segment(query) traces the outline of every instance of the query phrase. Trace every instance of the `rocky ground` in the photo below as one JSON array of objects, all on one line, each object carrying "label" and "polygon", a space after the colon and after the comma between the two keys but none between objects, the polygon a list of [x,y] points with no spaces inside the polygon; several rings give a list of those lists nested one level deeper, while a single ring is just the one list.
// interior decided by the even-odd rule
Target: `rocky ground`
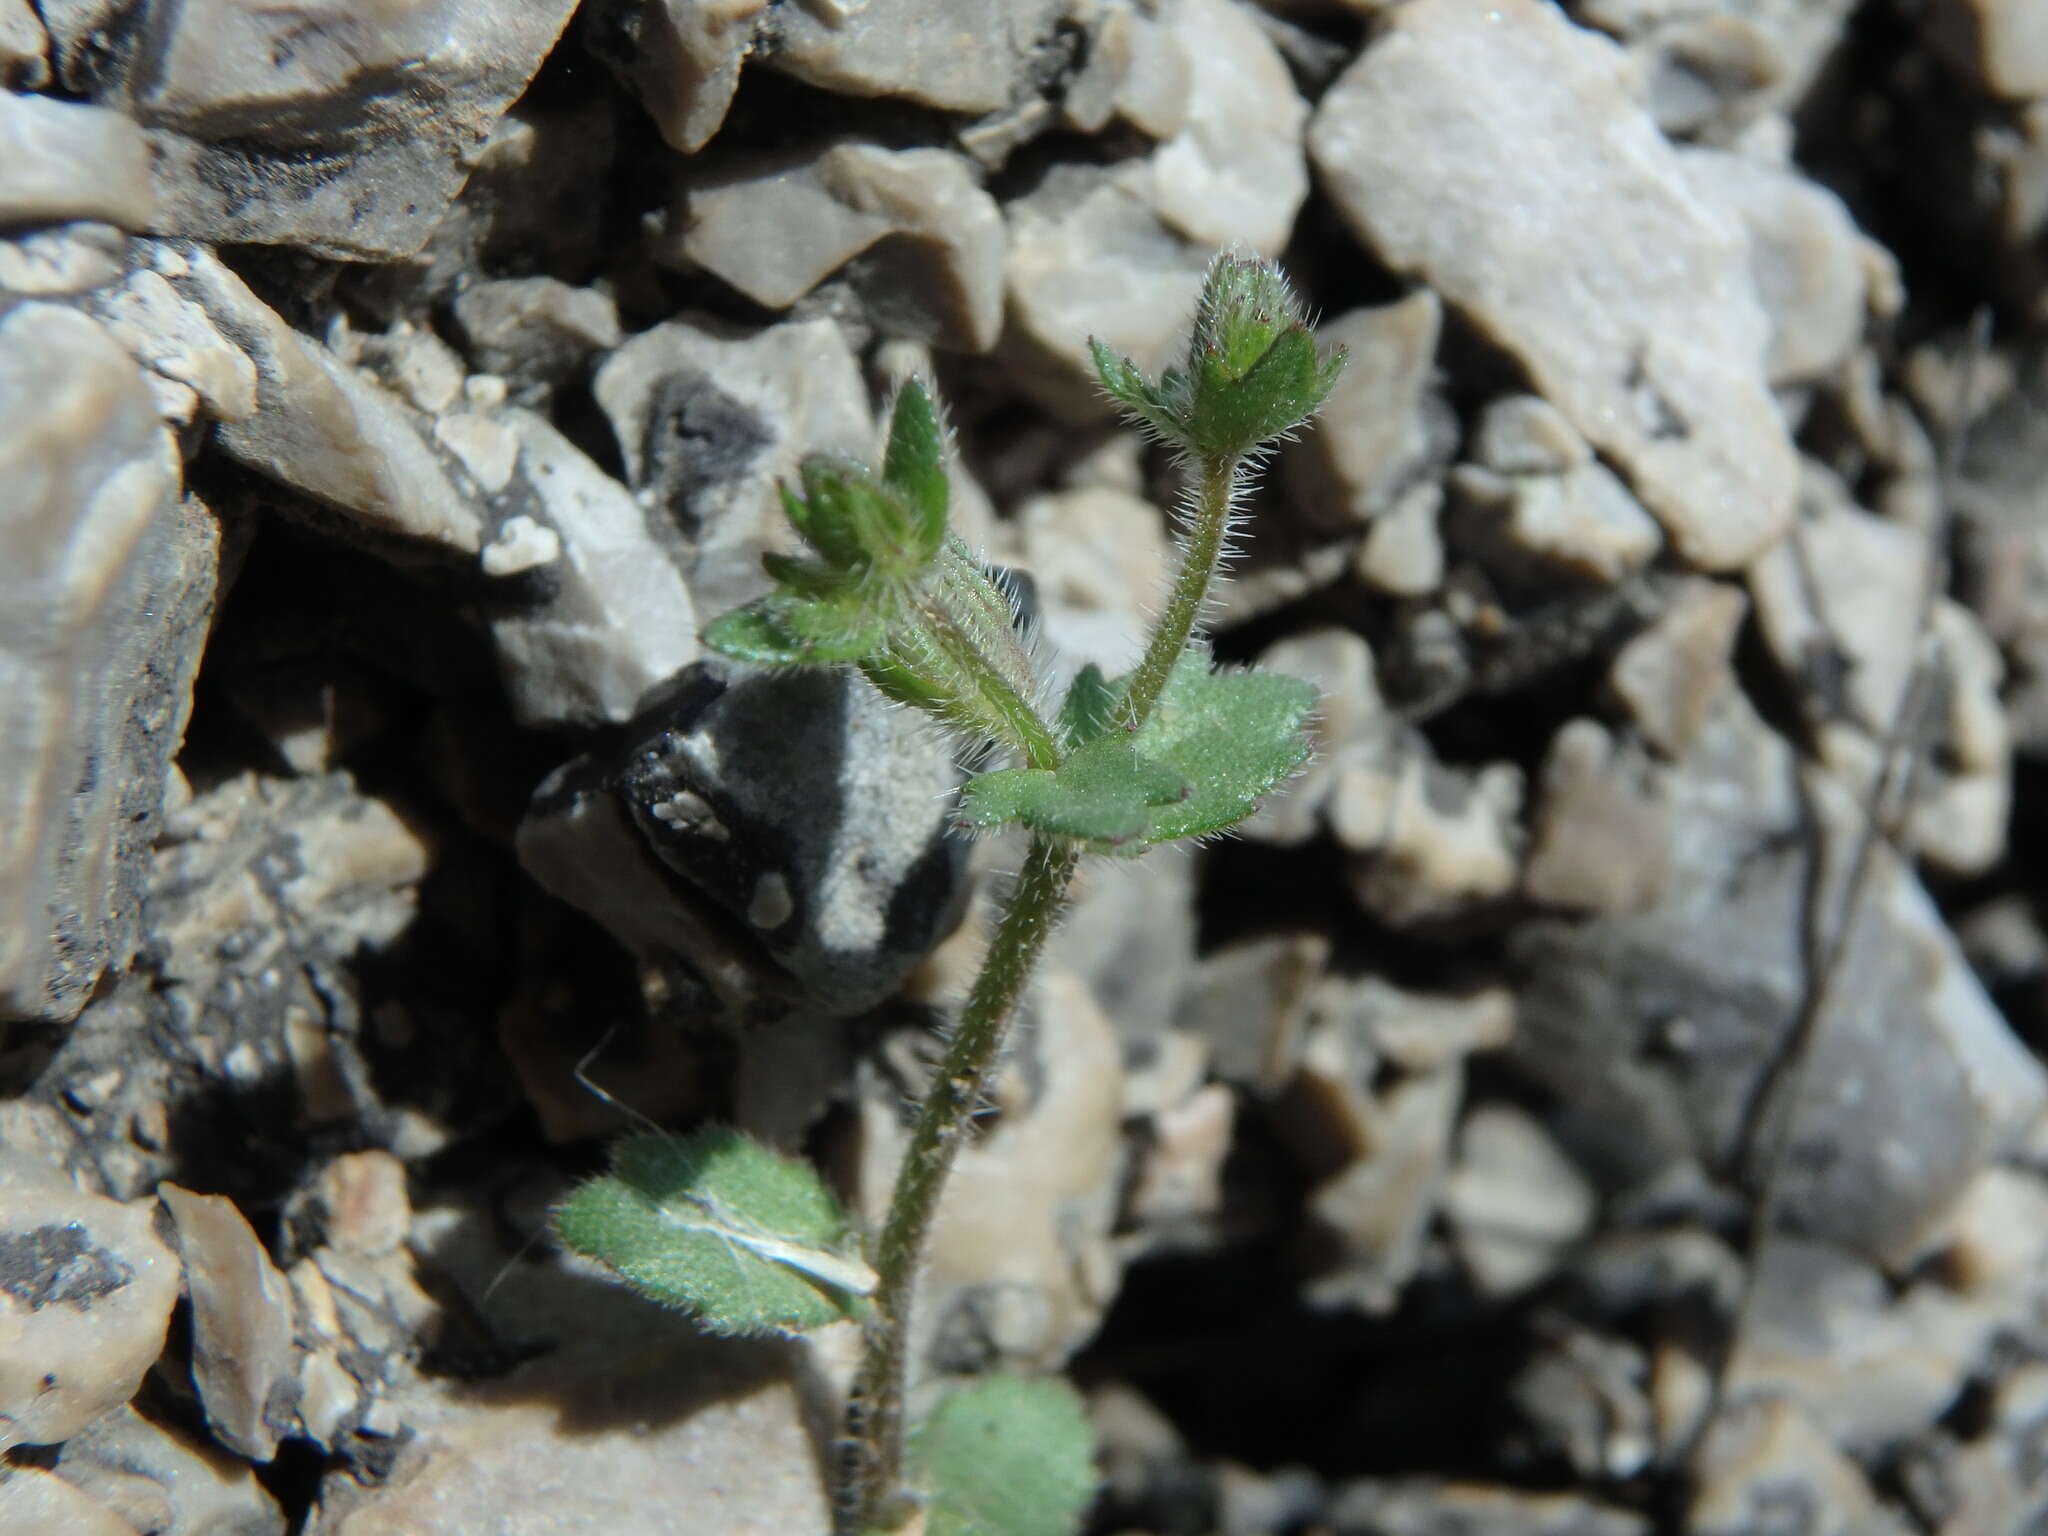
[{"label": "rocky ground", "polygon": [[1203,264],[1226,245],[1282,258],[1353,361],[1321,424],[1272,467],[1218,648],[1316,679],[1326,693],[1313,767],[1230,844],[1091,873],[938,1239],[920,1356],[932,1380],[993,1365],[1068,1371],[1092,1403],[1104,1482],[1094,1532],[1444,1536],[2016,1532],[2048,1528],[2048,947],[2038,852],[2048,807],[2048,5],[2039,0],[788,0],[0,0],[0,1020],[0,1529],[99,1536],[804,1534],[822,1528],[817,1452],[849,1341],[713,1343],[561,1255],[545,1215],[625,1124],[727,1121],[818,1161],[858,1207],[877,1208],[931,1033],[968,974],[1001,845],[964,846],[941,828],[959,767],[913,719],[834,677],[756,674],[700,655],[699,623],[761,589],[757,555],[786,541],[773,487],[808,450],[872,451],[877,403],[910,371],[934,376],[958,431],[957,517],[997,560],[1029,574],[1046,641],[1066,665],[1127,663],[1165,563],[1174,470],[1111,420],[1084,367],[1091,332],[1154,366],[1174,352]]}]

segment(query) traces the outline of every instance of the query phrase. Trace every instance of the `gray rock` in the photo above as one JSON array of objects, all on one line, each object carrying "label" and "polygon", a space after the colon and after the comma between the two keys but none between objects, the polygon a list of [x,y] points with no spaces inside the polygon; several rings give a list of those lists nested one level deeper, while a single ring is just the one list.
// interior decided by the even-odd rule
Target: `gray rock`
[{"label": "gray rock", "polygon": [[1502,476],[1531,475],[1564,475],[1592,461],[1590,446],[1555,407],[1537,395],[1507,395],[1490,402],[1481,413],[1472,447],[1472,458],[1480,467]]},{"label": "gray rock", "polygon": [[1585,0],[1573,11],[1582,21],[1624,39],[1643,76],[1645,93],[1660,128],[1672,136],[1697,134],[1721,143],[1767,113],[1796,109],[1840,41],[1856,0],[1740,0],[1702,5],[1673,5],[1667,0]]},{"label": "gray rock", "polygon": [[583,7],[587,45],[617,71],[642,102],[671,148],[693,155],[711,139],[721,125],[738,86],[742,63],[754,47],[769,0],[613,0]]},{"label": "gray rock", "polygon": [[112,225],[83,221],[36,231],[16,239],[0,240],[0,297],[51,298],[83,294],[117,281],[127,269],[128,239]]},{"label": "gray rock", "polygon": [[1284,452],[1283,473],[1296,514],[1311,527],[1333,529],[1369,524],[1388,514],[1403,491],[1447,460],[1455,444],[1455,425],[1448,408],[1429,391],[1442,320],[1442,303],[1424,288],[1394,304],[1348,312],[1317,327],[1320,345],[1346,348],[1350,360],[1312,429]]},{"label": "gray rock", "polygon": [[1883,1512],[1861,1471],[1789,1400],[1766,1398],[1737,1405],[1716,1420],[1696,1461],[1696,1485],[1686,1516],[1686,1528],[1706,1536],[1745,1536],[1772,1519],[1772,1512],[1789,1506],[1807,1511],[1807,1527],[1818,1536],[1903,1536],[1908,1528],[1898,1517]]},{"label": "gray rock", "polygon": [[684,318],[642,332],[610,355],[595,377],[594,392],[618,439],[630,485],[647,511],[649,526],[685,569],[699,612],[709,619],[767,590],[758,560],[764,551],[792,549],[794,538],[778,500],[776,481],[793,480],[800,460],[811,452],[837,452],[871,460],[880,448],[859,367],[840,329],[828,319],[788,322],[755,333],[705,318]]},{"label": "gray rock", "polygon": [[54,1169],[10,1153],[0,1165],[0,1343],[0,1447],[61,1443],[131,1397],[164,1346],[166,1328],[179,1291],[179,1261],[153,1232],[150,1204],[128,1205],[81,1191]]},{"label": "gray rock", "polygon": [[1094,378],[1086,343],[1094,335],[1153,371],[1178,360],[1209,252],[1180,238],[1162,222],[1150,203],[1149,171],[1140,163],[1110,167],[1057,166],[1034,191],[1005,205],[1010,235],[1007,268],[1008,324],[998,356],[1020,386],[1057,418],[1070,422],[1098,419],[1110,413]]},{"label": "gray rock", "polygon": [[253,1468],[246,1462],[144,1417],[125,1405],[104,1416],[65,1443],[58,1454],[54,1473],[115,1520],[123,1536],[131,1530],[161,1536],[283,1536],[287,1521],[272,1496],[257,1480]]},{"label": "gray rock", "polygon": [[[1826,853],[1826,890],[1838,893],[1857,816],[1823,775],[1801,777],[1791,752],[1732,689],[1722,691],[1690,754],[1668,777],[1671,868],[1687,872],[1649,912],[1576,925],[1526,924],[1511,942],[1524,977],[1516,1060],[1560,1095],[1576,1148],[1615,1182],[1641,1182],[1688,1161],[1733,1173],[1750,1189],[1762,1172],[1752,1160],[1770,1137],[1743,1141],[1753,1116],[1768,1124],[1787,1111],[1781,1092],[1761,1112],[1756,1102],[1798,1006],[1804,972],[1799,947],[1813,838]],[[1819,1032],[1792,1132],[1784,1206],[1788,1226],[1884,1264],[1917,1251],[1986,1161],[2014,1142],[2048,1099],[2048,1082],[1973,980],[1913,874],[1880,849]]]},{"label": "gray rock", "polygon": [[10,724],[0,750],[0,825],[8,828],[0,874],[0,1017],[75,1017],[98,978],[132,954],[143,858],[155,830],[166,771],[182,737],[193,676],[213,601],[217,532],[203,508],[180,506],[178,457],[135,363],[101,326],[74,312],[37,302],[0,315],[0,482],[10,487],[10,515],[0,526],[0,692]]},{"label": "gray rock", "polygon": [[1568,1325],[1545,1330],[1534,1354],[1509,1387],[1509,1398],[1525,1423],[1537,1455],[1561,1454],[1584,1480],[1633,1477],[1645,1471],[1655,1449],[1652,1405],[1647,1394],[1644,1351],[1634,1344]]},{"label": "gray rock", "polygon": [[1032,577],[1037,622],[1048,645],[1042,659],[1061,690],[1083,663],[1095,663],[1111,678],[1129,671],[1140,657],[1150,624],[1152,606],[1166,587],[1171,571],[1166,519],[1157,507],[1130,492],[1104,486],[1084,486],[1026,498],[1003,533],[1011,534],[1001,558],[1007,563],[1013,549],[1017,564]]},{"label": "gray rock", "polygon": [[1226,0],[1182,0],[1169,14],[1175,43],[1188,62],[1187,106],[1184,124],[1151,155],[1152,201],[1161,218],[1200,247],[1246,246],[1263,255],[1276,257],[1287,242],[1296,214],[1308,194],[1308,175],[1301,142],[1308,111],[1279,52],[1247,10]]},{"label": "gray rock", "polygon": [[952,351],[985,352],[995,344],[1002,325],[1004,228],[1000,211],[959,156],[939,149],[887,149],[875,144],[843,142],[763,160],[754,157],[687,181],[668,220],[663,247],[669,258],[702,267],[766,308],[786,309],[835,272],[842,272],[870,320],[883,334],[925,340]]},{"label": "gray rock", "polygon": [[764,65],[830,91],[855,96],[898,96],[953,112],[986,113],[1008,106],[1020,88],[1033,53],[1050,40],[1062,0],[823,0],[816,5],[779,8],[771,42],[760,53]]},{"label": "gray rock", "polygon": [[853,1014],[885,998],[958,919],[966,846],[945,832],[948,802],[959,777],[944,742],[922,717],[888,703],[859,677],[838,672],[703,672],[685,673],[670,705],[648,716],[619,757],[616,792],[659,859],[725,914],[835,1014]]},{"label": "gray rock", "polygon": [[2048,35],[2044,35],[2040,6],[2032,0],[1939,0],[1925,12],[1923,24],[1937,48],[1972,74],[1983,88],[1998,97],[2017,100],[2048,95]]},{"label": "gray rock", "polygon": [[859,677],[830,672],[762,673],[702,662],[650,705],[611,756],[575,761],[543,783],[518,837],[521,859],[545,887],[591,914],[648,964],[681,964],[725,1007],[738,1012],[783,1011],[799,1003],[837,1018],[859,1012],[889,995],[959,919],[966,847],[945,833],[946,805],[959,778],[943,742],[919,717],[888,704]]},{"label": "gray rock", "polygon": [[[1388,26],[1324,97],[1309,131],[1310,150],[1334,201],[1366,246],[1394,269],[1420,277],[1519,362],[1539,391],[1624,472],[1685,559],[1710,570],[1738,567],[1778,539],[1792,518],[1795,459],[1765,382],[1766,319],[1756,297],[1741,227],[1691,190],[1677,156],[1635,101],[1620,50],[1535,0],[1478,8],[1449,0],[1421,0],[1392,12]],[[1552,280],[1559,270],[1578,274],[1569,285]]]},{"label": "gray rock", "polygon": [[1936,671],[1943,715],[1917,723],[1914,747],[1928,762],[1918,776],[1906,830],[1908,842],[1947,870],[1978,874],[2003,855],[2011,792],[2010,733],[1998,695],[2004,669],[1995,647],[1967,611],[1942,598],[1932,612],[1929,635],[1916,634],[1907,616],[1917,614],[1930,554],[1925,534],[1862,511],[1832,474],[1810,465],[1804,478],[1801,520],[1792,537],[1754,565],[1749,577],[1761,630],[1816,735],[1819,758],[1860,793],[1876,780],[1882,743],[1923,656]]},{"label": "gray rock", "polygon": [[1215,1076],[1266,1095],[1275,1094],[1291,1080],[1299,1062],[1310,1011],[1327,964],[1330,942],[1318,934],[1300,933],[1241,941],[1202,958],[1177,1024],[1208,1043]]},{"label": "gray rock", "polygon": [[1114,117],[1156,139],[1165,140],[1177,134],[1188,119],[1193,68],[1175,22],[1176,7],[1150,5],[1141,0],[1107,0],[1091,33],[1081,67],[1068,84],[1060,105],[1063,122],[1083,133],[1100,133]]},{"label": "gray rock", "polygon": [[1662,544],[1657,525],[1613,473],[1597,462],[1584,462],[1563,472],[1500,474],[1477,465],[1460,465],[1449,479],[1463,513],[1455,516],[1451,543],[1476,558],[1506,582],[1538,588],[1576,583],[1614,584],[1651,562]]},{"label": "gray rock", "polygon": [[[255,413],[257,405],[257,372],[249,357],[223,337],[199,305],[179,295],[160,271],[140,267],[117,284],[100,288],[85,297],[81,307],[96,317],[148,371],[161,414],[174,425],[186,425],[203,413],[216,421],[242,422]],[[160,247],[159,254],[171,270],[181,273],[188,267],[182,254]]]},{"label": "gray rock", "polygon": [[289,1391],[298,1365],[293,1346],[293,1311],[290,1290],[241,1212],[225,1197],[199,1194],[166,1181],[158,1193],[174,1219],[192,1305],[193,1377],[212,1432],[232,1450],[254,1461],[269,1461],[276,1455],[280,1428],[290,1428],[290,1409],[278,1394]]},{"label": "gray rock", "polygon": [[1861,340],[1867,319],[1888,319],[1904,301],[1897,268],[1892,256],[1860,233],[1839,197],[1786,167],[1712,148],[1682,148],[1682,164],[1696,191],[1737,216],[1749,232],[1751,269],[1772,328],[1767,367],[1770,383],[1779,386],[1820,380],[1846,361]]},{"label": "gray rock", "polygon": [[1653,748],[1668,758],[1681,758],[1691,750],[1721,691],[1733,683],[1729,661],[1737,632],[1749,608],[1742,589],[1702,577],[1681,578],[1667,594],[1664,611],[1616,652],[1606,679],[1606,689]]},{"label": "gray rock", "polygon": [[1509,895],[1520,874],[1520,836],[1516,826],[1525,791],[1521,770],[1509,763],[1495,763],[1473,775],[1438,763],[1424,738],[1412,730],[1392,735],[1339,770],[1325,811],[1335,840],[1350,854],[1348,873],[1354,895],[1369,913],[1402,927],[1458,916]]},{"label": "gray rock", "polygon": [[1596,1213],[1596,1197],[1591,1184],[1532,1115],[1507,1103],[1490,1103],[1474,1107],[1459,1130],[1455,1158],[1444,1190],[1444,1208],[1459,1258],[1482,1295],[1503,1298],[1531,1288],[1555,1271],[1568,1249],[1588,1233]]},{"label": "gray rock", "polygon": [[1394,597],[1425,597],[1437,591],[1444,583],[1447,555],[1439,520],[1445,498],[1442,484],[1434,479],[1419,481],[1371,522],[1352,565],[1357,578],[1371,589]]},{"label": "gray rock", "polygon": [[122,12],[105,0],[49,0],[43,7],[65,86],[130,116],[149,132],[158,205],[154,230],[220,242],[284,243],[345,260],[409,255],[422,246],[466,179],[495,123],[529,82],[574,9],[573,0],[516,0],[508,6],[456,0],[367,12],[348,0],[316,0],[284,11],[248,0],[192,0]]},{"label": "gray rock", "polygon": [[474,372],[502,376],[516,392],[544,393],[574,373],[590,356],[616,348],[623,338],[615,301],[605,292],[592,288],[576,288],[548,276],[486,280],[466,286],[453,300],[452,311]]},{"label": "gray rock", "polygon": [[210,252],[194,247],[187,254],[187,270],[169,279],[173,289],[199,306],[212,326],[254,362],[257,411],[242,420],[222,421],[214,438],[232,458],[360,524],[368,532],[474,554],[482,544],[478,510],[452,483],[445,467],[420,434],[409,406],[334,356],[325,346],[295,331]]},{"label": "gray rock", "polygon": [[1325,1519],[1337,1536],[1648,1536],[1653,1527],[1644,1516],[1605,1506],[1577,1493],[1539,1493],[1475,1483],[1418,1478],[1406,1480],[1357,1479],[1342,1486],[1333,1498]]},{"label": "gray rock", "polygon": [[1314,755],[1294,778],[1263,800],[1255,814],[1238,829],[1241,836],[1282,846],[1298,846],[1321,831],[1326,806],[1341,770],[1352,760],[1370,756],[1391,730],[1398,729],[1379,694],[1371,650],[1362,638],[1347,630],[1324,628],[1289,637],[1268,648],[1258,659],[1260,668],[1310,681],[1318,691],[1317,707],[1310,724]]},{"label": "gray rock", "polygon": [[1633,750],[1590,719],[1569,720],[1553,737],[1541,772],[1536,813],[1523,878],[1523,891],[1537,904],[1613,916],[1645,911],[1662,899],[1672,883],[1670,816],[1659,772],[1638,748]]},{"label": "gray rock", "polygon": [[1195,933],[1196,861],[1183,851],[1161,849],[1141,861],[1105,860],[1084,864],[1077,873],[1069,915],[1047,943],[1047,961],[1081,977],[1116,1028],[1129,1056],[1151,1050],[1180,1012],[1196,983]]},{"label": "gray rock", "polygon": [[496,538],[482,551],[485,572],[517,585],[489,621],[500,667],[516,716],[528,724],[588,724],[629,720],[643,695],[698,657],[697,614],[671,551],[653,537],[645,509],[535,413],[510,409],[499,419],[517,456],[517,468],[500,498]]},{"label": "gray rock", "polygon": [[65,1480],[32,1467],[11,1468],[8,1477],[0,1482],[0,1519],[5,1519],[7,1529],[22,1536],[133,1536],[137,1528]]},{"label": "gray rock", "polygon": [[39,90],[49,82],[48,37],[40,17],[29,0],[0,0],[0,87],[25,90]]},{"label": "gray rock", "polygon": [[148,228],[157,206],[150,178],[149,150],[143,134],[128,117],[100,107],[0,89],[0,229],[77,220],[99,220],[136,232]]}]

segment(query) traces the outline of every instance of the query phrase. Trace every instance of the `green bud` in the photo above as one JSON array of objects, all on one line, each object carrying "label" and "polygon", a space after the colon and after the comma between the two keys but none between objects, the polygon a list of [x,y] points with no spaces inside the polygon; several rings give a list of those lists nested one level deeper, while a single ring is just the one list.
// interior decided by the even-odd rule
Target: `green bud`
[{"label": "green bud", "polygon": [[1103,387],[1136,422],[1202,460],[1223,461],[1253,453],[1305,423],[1322,405],[1346,361],[1341,350],[1322,360],[1292,290],[1274,263],[1226,254],[1212,263],[1205,278],[1185,369],[1167,369],[1157,382],[1145,379],[1132,363],[1094,340],[1090,345]]}]

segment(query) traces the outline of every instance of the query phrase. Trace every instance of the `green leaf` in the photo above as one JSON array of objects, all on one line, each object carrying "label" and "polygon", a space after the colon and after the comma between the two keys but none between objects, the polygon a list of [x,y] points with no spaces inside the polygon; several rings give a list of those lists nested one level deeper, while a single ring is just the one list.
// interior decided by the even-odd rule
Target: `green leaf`
[{"label": "green leaf", "polygon": [[1097,375],[1105,392],[1121,406],[1129,418],[1164,441],[1179,441],[1182,435],[1178,411],[1159,387],[1148,381],[1130,360],[1115,352],[1098,339],[1090,338],[1089,346]]},{"label": "green leaf", "polygon": [[[1075,747],[1057,770],[1014,769],[978,775],[963,788],[957,824],[963,831],[989,830],[1014,822],[1049,835],[1075,839],[1096,851],[1132,857],[1156,843],[1223,832],[1249,816],[1261,798],[1291,775],[1310,755],[1305,725],[1316,700],[1313,687],[1295,678],[1252,671],[1213,672],[1206,649],[1192,647],[1179,659],[1151,719],[1132,737],[1110,729]],[[1121,689],[1096,675],[1075,714],[1121,697]]]},{"label": "green leaf", "polygon": [[1110,684],[1096,663],[1087,663],[1077,674],[1061,706],[1059,725],[1068,745],[1080,746],[1102,734],[1112,721],[1122,693]]},{"label": "green leaf", "polygon": [[1186,779],[1192,787],[1188,797],[1152,812],[1150,839],[1157,841],[1207,835],[1228,829],[1251,814],[1260,798],[1287,779],[1311,755],[1306,726],[1316,699],[1314,687],[1296,678],[1261,671],[1213,671],[1205,648],[1190,647],[1176,664],[1157,708],[1135,739],[1136,750]]},{"label": "green leaf", "polygon": [[927,559],[937,552],[945,536],[949,489],[944,463],[944,439],[934,405],[922,382],[913,378],[904,385],[895,401],[883,471],[883,482],[901,496],[914,515],[918,544]]},{"label": "green leaf", "polygon": [[958,824],[964,830],[988,830],[1015,821],[1040,832],[1086,843],[1102,852],[1123,852],[1128,844],[1149,842],[1154,809],[1183,800],[1193,791],[1188,782],[1171,768],[1141,756],[1125,738],[1104,735],[1074,750],[1057,770],[1005,770],[976,776],[963,788]]},{"label": "green leaf", "polygon": [[1092,1432],[1079,1396],[1063,1380],[994,1374],[950,1392],[911,1434],[907,1459],[912,1479],[927,1496],[925,1536],[1074,1536],[1092,1500],[1096,1483],[1092,1460]]},{"label": "green leaf", "polygon": [[607,1266],[640,1294],[690,1313],[712,1333],[735,1335],[795,1332],[857,1314],[860,1298],[874,1288],[874,1274],[852,1251],[846,1218],[809,1165],[788,1159],[728,1128],[711,1128],[684,1139],[644,1134],[624,1139],[613,1147],[613,1172],[581,1185],[554,1213],[555,1227],[568,1247]]},{"label": "green leaf", "polygon": [[860,661],[884,645],[885,635],[873,618],[863,613],[853,596],[840,600],[812,600],[775,593],[720,616],[705,627],[701,635],[705,646],[729,658],[765,665],[813,665]]}]

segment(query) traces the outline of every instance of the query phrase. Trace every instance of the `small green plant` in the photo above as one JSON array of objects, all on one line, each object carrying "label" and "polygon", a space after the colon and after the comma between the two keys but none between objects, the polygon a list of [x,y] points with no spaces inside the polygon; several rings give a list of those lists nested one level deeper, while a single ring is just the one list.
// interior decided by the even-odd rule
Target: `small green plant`
[{"label": "small green plant", "polygon": [[835,1536],[901,1531],[921,1515],[926,1536],[1066,1536],[1084,1514],[1091,1486],[1088,1430],[1076,1396],[1062,1382],[991,1376],[951,1393],[913,1430],[906,1422],[910,1312],[939,1197],[998,1062],[1006,1032],[1084,855],[1135,857],[1157,843],[1223,832],[1305,761],[1313,689],[1288,676],[1216,669],[1198,631],[1249,477],[1264,454],[1318,411],[1344,362],[1321,355],[1283,276],[1268,262],[1224,255],[1207,270],[1185,363],[1154,380],[1099,342],[1090,343],[1102,386],[1136,424],[1176,452],[1191,483],[1173,584],[1135,670],[1116,680],[1086,667],[1054,711],[1008,593],[949,528],[944,433],[929,392],[914,380],[897,394],[880,472],[844,458],[813,456],[782,501],[809,554],[765,557],[775,590],[709,625],[705,642],[730,657],[776,666],[853,665],[887,696],[928,712],[1000,765],[973,777],[962,791],[955,824],[964,833],[1023,827],[1029,844],[985,956],[918,1113],[882,1229],[862,1251],[839,1207],[811,1169],[719,1128],[681,1139],[636,1135],[616,1148],[613,1173],[582,1186],[556,1213],[562,1238],[649,1296],[684,1309],[717,1333],[787,1332],[858,1317],[866,1345],[847,1411],[835,1492]]}]

